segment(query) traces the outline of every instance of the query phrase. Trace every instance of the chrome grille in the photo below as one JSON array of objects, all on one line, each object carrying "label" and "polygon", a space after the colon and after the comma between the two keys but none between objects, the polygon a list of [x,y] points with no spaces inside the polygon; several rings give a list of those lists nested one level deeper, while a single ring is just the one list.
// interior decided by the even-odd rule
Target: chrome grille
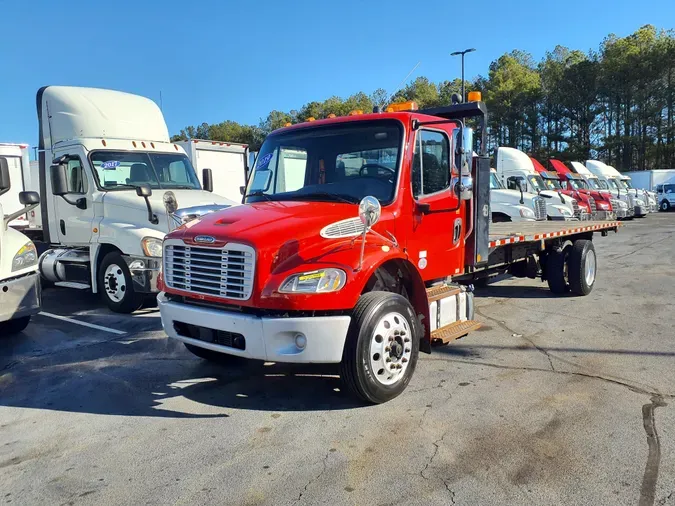
[{"label": "chrome grille", "polygon": [[581,217],[581,210],[579,206],[578,202],[576,199],[572,199],[573,214],[576,218],[580,219]]},{"label": "chrome grille", "polygon": [[597,207],[595,199],[591,197],[589,197],[589,205],[591,213],[591,214],[595,214],[597,210]]},{"label": "chrome grille", "polygon": [[534,197],[533,202],[534,211],[536,220],[543,220],[547,219],[546,203],[543,197]]},{"label": "chrome grille", "polygon": [[166,241],[164,249],[164,281],[168,287],[195,293],[241,300],[249,299],[252,291],[255,260],[255,253],[252,247],[235,243],[227,244],[222,248],[195,246],[190,246],[178,241]]}]

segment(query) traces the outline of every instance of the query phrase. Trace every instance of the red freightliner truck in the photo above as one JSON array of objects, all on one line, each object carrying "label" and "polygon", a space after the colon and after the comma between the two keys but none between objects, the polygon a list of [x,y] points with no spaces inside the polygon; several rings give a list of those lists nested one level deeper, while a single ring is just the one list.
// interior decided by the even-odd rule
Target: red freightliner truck
[{"label": "red freightliner truck", "polygon": [[412,377],[420,351],[430,354],[433,344],[448,343],[481,326],[474,318],[472,280],[520,264],[524,275],[544,277],[554,292],[585,295],[593,289],[598,265],[591,237],[618,229],[618,221],[490,223],[490,164],[486,152],[486,107],[480,100],[418,111],[414,103],[394,104],[385,111],[305,122],[277,130],[265,139],[248,179],[242,205],[205,215],[165,236],[158,302],[165,331],[199,357],[220,362],[238,357],[276,362],[340,364],[340,375],[351,393],[370,403],[382,403],[402,393]]}]

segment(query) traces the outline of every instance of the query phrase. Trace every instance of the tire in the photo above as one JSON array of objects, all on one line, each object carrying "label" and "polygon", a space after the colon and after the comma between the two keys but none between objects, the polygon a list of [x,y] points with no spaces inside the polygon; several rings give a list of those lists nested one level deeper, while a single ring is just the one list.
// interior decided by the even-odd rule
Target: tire
[{"label": "tire", "polygon": [[22,332],[26,328],[30,321],[31,316],[25,316],[0,323],[0,337],[8,336]]},{"label": "tire", "polygon": [[510,217],[504,214],[500,213],[492,213],[491,218],[492,223],[494,223],[511,222],[512,220]]},{"label": "tire", "polygon": [[361,296],[352,313],[352,319],[347,336],[340,368],[341,378],[350,392],[366,402],[376,404],[391,400],[403,392],[407,386],[414,372],[419,354],[420,337],[422,332],[413,308],[406,298],[400,295],[386,292],[370,292]]},{"label": "tire", "polygon": [[548,253],[546,261],[546,276],[549,288],[553,293],[562,295],[567,293],[569,290],[566,274],[566,260],[569,249],[569,246],[559,251],[554,250]]},{"label": "tire", "polygon": [[131,313],[141,307],[144,300],[145,294],[135,292],[131,275],[126,262],[118,252],[110,252],[103,259],[98,270],[98,283],[99,291],[103,300],[111,311],[118,313]]},{"label": "tire", "polygon": [[184,343],[186,349],[196,356],[207,361],[220,364],[233,364],[245,360],[240,357],[219,352]]},{"label": "tire", "polygon": [[663,212],[667,212],[669,211],[671,206],[670,205],[669,201],[664,199],[661,203],[659,209]]},{"label": "tire", "polygon": [[573,294],[580,296],[588,295],[592,291],[597,275],[597,258],[593,243],[589,240],[582,239],[575,241],[569,253],[568,260],[568,270],[567,268],[570,289]]}]

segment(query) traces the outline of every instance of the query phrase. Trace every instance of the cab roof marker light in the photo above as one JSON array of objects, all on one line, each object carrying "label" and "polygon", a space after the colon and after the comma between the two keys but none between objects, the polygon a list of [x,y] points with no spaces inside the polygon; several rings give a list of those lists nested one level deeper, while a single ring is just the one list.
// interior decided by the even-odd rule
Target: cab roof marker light
[{"label": "cab roof marker light", "polygon": [[363,114],[363,110],[357,109],[359,110],[353,110],[349,112],[350,117],[351,116],[355,115],[359,115]]},{"label": "cab roof marker light", "polygon": [[134,141],[132,141],[132,144],[135,149],[137,146],[136,142]]},{"label": "cab roof marker light", "polygon": [[311,116],[307,118],[307,122],[312,122],[316,120],[314,117]]},{"label": "cab roof marker light", "polygon": [[391,104],[386,108],[386,112],[414,111],[418,110],[418,104],[414,101],[405,101],[407,102],[395,103]]},{"label": "cab roof marker light", "polygon": [[328,115],[327,118],[334,118],[337,116],[333,113],[332,113]]},{"label": "cab roof marker light", "polygon": [[174,147],[176,151],[178,151],[178,147],[175,143],[174,146]]},{"label": "cab roof marker light", "polygon": [[102,140],[102,144],[103,146],[107,146],[107,144],[105,140],[103,138]]},{"label": "cab roof marker light", "polygon": [[467,101],[470,102],[478,102],[482,100],[482,95],[480,91],[470,91],[468,94]]},{"label": "cab roof marker light", "polygon": [[155,147],[154,142],[152,142],[150,143],[152,148],[154,149]]},{"label": "cab roof marker light", "polygon": [[284,124],[284,127],[290,127],[292,124],[293,123],[287,122]]},{"label": "cab roof marker light", "polygon": [[147,147],[146,146],[145,142],[141,142],[143,148]]}]

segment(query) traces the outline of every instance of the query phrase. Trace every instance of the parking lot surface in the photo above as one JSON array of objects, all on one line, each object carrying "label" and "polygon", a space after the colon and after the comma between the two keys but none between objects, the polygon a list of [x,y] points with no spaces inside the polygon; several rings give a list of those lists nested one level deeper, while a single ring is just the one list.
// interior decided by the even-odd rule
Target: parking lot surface
[{"label": "parking lot surface", "polygon": [[203,362],[163,336],[158,311],[150,307],[128,316],[109,313],[92,294],[55,288],[44,291],[44,309],[22,334],[0,340],[0,502],[19,504],[228,504],[236,505],[321,504],[393,505],[398,504],[606,504],[675,505],[675,255],[675,213],[661,213],[628,223],[615,235],[595,238],[599,267],[595,289],[588,297],[554,297],[543,282],[505,278],[477,292],[477,317],[485,324],[481,330],[421,357],[415,374],[405,394],[382,406],[364,406],[343,393],[335,369],[254,363],[227,368]]}]

